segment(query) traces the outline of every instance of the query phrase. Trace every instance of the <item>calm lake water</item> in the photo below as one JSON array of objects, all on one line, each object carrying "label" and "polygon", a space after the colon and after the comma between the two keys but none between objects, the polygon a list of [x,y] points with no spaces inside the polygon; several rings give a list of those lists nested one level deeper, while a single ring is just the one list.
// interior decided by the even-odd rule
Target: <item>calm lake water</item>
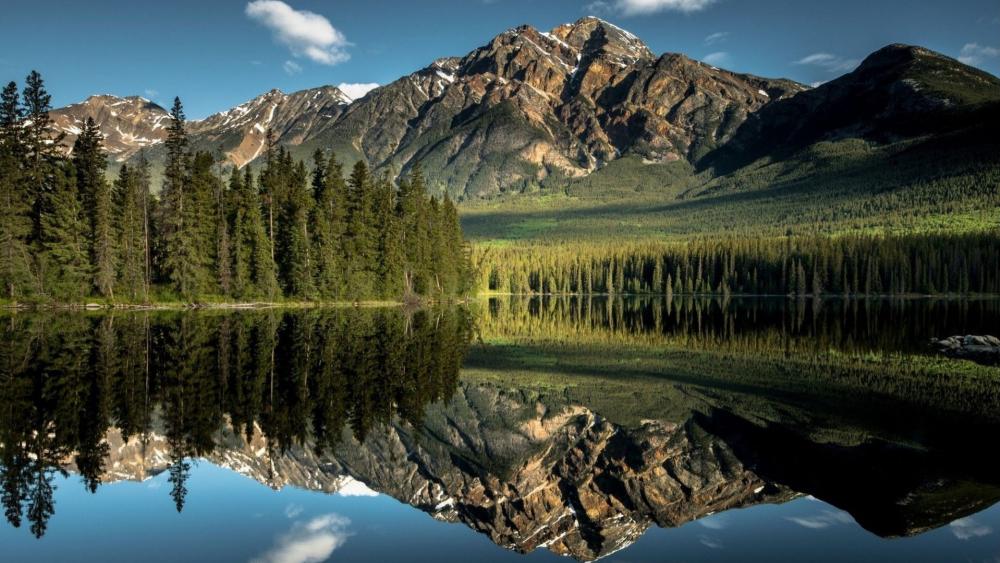
[{"label": "calm lake water", "polygon": [[1,561],[551,561],[565,555],[582,561],[1000,561],[1000,458],[995,443],[1000,427],[1000,369],[941,358],[927,345],[930,337],[1000,332],[1000,301],[696,299],[506,298],[460,307],[405,312],[397,309],[0,314],[0,477],[6,524],[0,522]]}]

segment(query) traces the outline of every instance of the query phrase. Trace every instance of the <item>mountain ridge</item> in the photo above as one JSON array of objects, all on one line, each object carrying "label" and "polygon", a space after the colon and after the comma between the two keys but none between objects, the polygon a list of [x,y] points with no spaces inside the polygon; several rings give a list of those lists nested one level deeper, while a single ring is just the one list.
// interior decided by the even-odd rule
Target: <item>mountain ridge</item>
[{"label": "mountain ridge", "polygon": [[[637,36],[602,19],[588,17],[542,32],[529,25],[507,29],[462,57],[440,57],[429,65],[352,100],[336,87],[324,86],[288,93],[273,89],[231,109],[188,123],[192,149],[219,152],[228,162],[241,168],[261,155],[267,129],[298,158],[307,158],[317,149],[334,151],[348,164],[361,159],[377,170],[394,175],[406,172],[418,161],[423,163],[431,186],[460,199],[490,198],[506,192],[528,191],[585,177],[626,156],[643,165],[679,163],[725,175],[777,149],[789,154],[816,141],[857,136],[881,142],[958,127],[947,118],[966,106],[1000,100],[1000,79],[928,49],[892,43],[868,56],[857,69],[814,89],[789,79],[773,79],[721,69],[677,53],[654,54]],[[114,159],[125,162],[143,148],[154,162],[162,158],[161,133],[118,135],[119,123],[100,104],[77,104],[53,112],[67,139],[85,116],[97,117]],[[937,128],[900,128],[900,121],[916,118]],[[132,117],[143,124],[163,115],[157,105],[146,116]]]}]

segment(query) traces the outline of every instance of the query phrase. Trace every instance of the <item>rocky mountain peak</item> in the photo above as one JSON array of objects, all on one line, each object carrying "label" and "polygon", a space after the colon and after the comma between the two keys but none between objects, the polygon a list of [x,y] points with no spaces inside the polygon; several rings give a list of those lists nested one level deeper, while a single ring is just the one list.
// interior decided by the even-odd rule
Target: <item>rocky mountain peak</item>
[{"label": "rocky mountain peak", "polygon": [[618,58],[623,61],[633,61],[656,58],[652,52],[643,41],[630,32],[601,19],[589,15],[571,24],[564,24],[556,27],[548,34],[555,37],[576,49],[585,55],[595,55],[601,53]]},{"label": "rocky mountain peak", "polygon": [[56,129],[65,135],[64,144],[69,151],[77,136],[82,130],[88,118],[94,119],[104,137],[104,145],[112,159],[123,161],[142,149],[160,143],[166,136],[166,127],[169,121],[169,114],[165,109],[145,98],[137,96],[121,97],[108,94],[92,95],[82,102],[54,110],[50,114]]}]

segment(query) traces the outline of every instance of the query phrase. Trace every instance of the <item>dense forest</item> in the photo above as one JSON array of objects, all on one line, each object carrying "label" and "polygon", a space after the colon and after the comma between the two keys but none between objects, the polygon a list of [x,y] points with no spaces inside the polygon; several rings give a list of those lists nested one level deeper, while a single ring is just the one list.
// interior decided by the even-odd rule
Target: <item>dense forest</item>
[{"label": "dense forest", "polygon": [[55,476],[72,468],[92,493],[109,474],[109,432],[116,428],[125,443],[131,440],[166,450],[171,498],[179,512],[184,506],[191,457],[210,457],[226,435],[239,447],[263,436],[269,457],[276,457],[293,447],[306,447],[320,456],[352,436],[359,441],[380,425],[398,422],[420,425],[426,404],[451,397],[457,387],[459,370],[470,341],[471,322],[462,308],[423,309],[411,315],[395,308],[371,308],[225,312],[131,312],[97,315],[13,315],[0,322],[0,493],[7,521],[19,528],[25,520],[35,535],[42,536],[55,509],[52,499]]},{"label": "dense forest", "polygon": [[468,254],[453,202],[428,196],[419,165],[396,185],[388,176],[376,177],[362,161],[355,165],[347,178],[335,155],[318,150],[309,168],[276,143],[270,130],[259,170],[227,168],[218,154],[189,151],[181,100],[175,98],[165,147],[167,152],[162,191],[152,195],[149,164],[140,158],[137,165],[122,164],[113,182],[105,177],[108,162],[97,125],[89,118],[67,156],[49,121],[50,97],[38,72],[31,72],[22,93],[13,81],[3,89],[0,111],[0,277],[4,298],[11,301],[69,302],[98,297],[110,302],[189,301],[208,299],[249,301],[304,300],[388,300],[411,296],[450,297],[466,293],[472,278]]},{"label": "dense forest", "polygon": [[677,243],[593,244],[493,246],[478,247],[474,259],[480,273],[479,286],[484,291],[519,294],[719,294],[821,295],[1000,294],[1000,236],[992,232],[978,234],[879,236],[875,235],[782,237],[772,238],[703,238]]}]

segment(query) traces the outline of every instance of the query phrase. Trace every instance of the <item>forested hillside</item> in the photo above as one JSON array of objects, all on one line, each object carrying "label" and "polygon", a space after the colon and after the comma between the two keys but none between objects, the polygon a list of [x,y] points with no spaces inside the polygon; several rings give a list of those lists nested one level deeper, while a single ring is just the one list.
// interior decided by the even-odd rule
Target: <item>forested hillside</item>
[{"label": "forested hillside", "polygon": [[419,165],[395,184],[387,175],[375,176],[363,162],[356,163],[347,179],[335,155],[316,149],[312,165],[296,160],[269,135],[259,169],[227,167],[211,153],[190,150],[181,100],[175,99],[164,144],[166,153],[162,190],[155,197],[151,191],[149,164],[140,154],[136,165],[122,165],[113,181],[106,177],[107,155],[98,126],[89,118],[68,151],[61,149],[62,136],[55,132],[49,115],[50,97],[39,74],[32,72],[22,93],[13,81],[4,88],[0,108],[0,247],[0,276],[4,299],[14,302],[76,302],[96,298],[112,303],[141,303],[156,301],[396,300],[418,296],[446,298],[466,293],[471,280],[468,253],[452,201],[428,197]]}]

